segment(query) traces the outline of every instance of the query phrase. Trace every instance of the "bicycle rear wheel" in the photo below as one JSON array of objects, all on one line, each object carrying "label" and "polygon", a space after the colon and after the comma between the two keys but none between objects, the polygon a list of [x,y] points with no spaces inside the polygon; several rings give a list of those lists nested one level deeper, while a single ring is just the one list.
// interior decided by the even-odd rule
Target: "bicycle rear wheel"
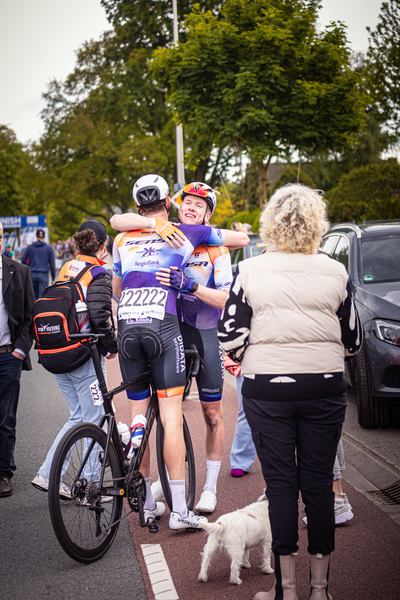
[{"label": "bicycle rear wheel", "polygon": [[[57,538],[62,548],[70,557],[79,562],[90,563],[99,559],[107,552],[114,540],[118,530],[122,509],[123,497],[119,495],[108,496],[104,493],[110,489],[121,489],[123,480],[122,469],[113,445],[109,446],[107,456],[105,456],[106,434],[98,425],[83,423],[74,426],[64,435],[54,455],[49,480],[49,507],[52,525]],[[71,498],[67,500],[60,498],[59,489],[61,480],[71,493]],[[101,471],[104,460],[106,465],[103,481],[100,483]]]},{"label": "bicycle rear wheel", "polygon": [[[189,429],[185,418],[183,414],[183,428],[185,448],[185,474],[186,502],[189,510],[193,510],[196,490],[196,479],[194,454]],[[160,416],[158,413],[157,420],[156,445],[157,453],[157,459],[160,478],[166,502],[172,512],[172,499],[168,474],[164,459],[164,431]]]}]

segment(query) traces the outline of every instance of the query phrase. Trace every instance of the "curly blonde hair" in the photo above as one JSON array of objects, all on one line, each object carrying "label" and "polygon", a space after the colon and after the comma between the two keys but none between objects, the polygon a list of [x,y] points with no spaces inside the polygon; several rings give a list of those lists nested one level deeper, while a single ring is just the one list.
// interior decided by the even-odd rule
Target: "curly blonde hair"
[{"label": "curly blonde hair", "polygon": [[329,223],[327,219],[326,204],[318,192],[306,186],[298,184],[288,184],[275,192],[260,215],[260,236],[268,244],[274,245],[279,252],[313,254],[319,249],[321,237],[329,228]]}]

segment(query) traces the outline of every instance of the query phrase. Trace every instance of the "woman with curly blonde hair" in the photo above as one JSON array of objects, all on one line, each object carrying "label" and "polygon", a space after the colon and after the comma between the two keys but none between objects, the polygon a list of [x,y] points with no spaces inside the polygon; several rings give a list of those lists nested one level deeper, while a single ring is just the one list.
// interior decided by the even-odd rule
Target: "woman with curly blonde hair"
[{"label": "woman with curly blonde hair", "polygon": [[311,600],[332,598],[327,592],[330,555],[334,548],[335,520],[334,512],[333,467],[346,407],[345,388],[343,377],[345,355],[354,356],[362,344],[362,330],[352,296],[347,273],[343,265],[325,255],[317,253],[323,235],[328,229],[325,204],[318,192],[302,185],[288,185],[275,192],[263,211],[260,220],[260,235],[268,245],[266,253],[240,263],[218,326],[220,343],[231,358],[240,363],[243,377],[243,405],[266,481],[275,561],[275,584],[269,592],[259,592],[253,600],[297,600],[294,555],[298,549],[298,502],[300,490],[305,506],[308,523],[308,551],[311,556]]}]

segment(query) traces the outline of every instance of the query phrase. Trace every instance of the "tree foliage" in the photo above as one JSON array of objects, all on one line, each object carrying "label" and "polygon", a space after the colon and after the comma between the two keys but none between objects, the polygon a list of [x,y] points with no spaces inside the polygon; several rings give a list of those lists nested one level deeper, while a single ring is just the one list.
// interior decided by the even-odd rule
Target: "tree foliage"
[{"label": "tree foliage", "polygon": [[[168,0],[151,1],[103,0],[103,4],[113,29],[104,33],[100,40],[87,41],[78,51],[75,69],[64,82],[52,81],[45,95],[46,107],[43,113],[46,132],[34,150],[38,165],[47,178],[45,195],[54,235],[59,236],[71,233],[83,217],[90,216],[103,220],[107,225],[110,215],[116,211],[124,212],[132,207],[133,202],[131,193],[133,182],[144,173],[156,172],[165,177],[171,186],[176,179],[176,154],[175,127],[165,101],[165,95],[148,72],[148,65],[154,48],[172,43],[172,3]],[[223,151],[216,154],[220,169],[229,162],[230,155]],[[186,0],[178,3],[182,11],[190,11],[194,1]],[[208,0],[201,3],[205,10],[212,9],[220,3]],[[212,162],[206,156],[200,170],[203,176]]]},{"label": "tree foliage", "polygon": [[368,51],[369,71],[370,77],[374,87],[376,102],[382,119],[390,128],[399,141],[400,129],[399,125],[400,109],[400,0],[390,0],[382,3],[378,24],[374,32],[367,28],[370,34]]},{"label": "tree foliage", "polygon": [[377,165],[371,165],[354,170],[341,178],[339,184],[326,195],[329,211],[329,217],[332,222],[352,221],[359,222],[365,220],[398,219],[400,212],[400,166],[397,161],[392,159],[383,164]]},{"label": "tree foliage", "polygon": [[30,187],[27,178],[28,173],[31,168],[30,158],[28,153],[24,149],[23,145],[18,142],[14,131],[4,125],[0,125],[0,212],[1,216],[18,215],[26,213],[34,198],[35,190]]},{"label": "tree foliage", "polygon": [[244,0],[225,0],[218,16],[196,10],[186,18],[187,41],[175,47],[156,50],[151,68],[161,86],[167,88],[168,98],[177,121],[182,123],[193,141],[189,154],[194,165],[208,153],[210,148],[234,145],[244,151],[257,163],[258,171],[260,204],[266,200],[266,171],[272,157],[287,156],[294,148],[304,153],[340,149],[347,143],[349,135],[357,132],[362,125],[363,97],[358,74],[351,70],[343,24],[333,24],[320,34],[316,28],[319,5],[317,0],[254,0],[250,3]]}]

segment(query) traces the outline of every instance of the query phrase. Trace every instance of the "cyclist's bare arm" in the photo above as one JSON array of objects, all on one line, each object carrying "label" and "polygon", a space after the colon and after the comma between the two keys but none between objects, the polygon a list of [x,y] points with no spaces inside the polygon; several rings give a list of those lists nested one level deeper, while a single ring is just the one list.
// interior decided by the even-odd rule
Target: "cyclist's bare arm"
[{"label": "cyclist's bare arm", "polygon": [[[167,232],[158,231],[154,224],[155,219],[142,216],[136,213],[126,213],[119,215],[115,215],[110,219],[110,223],[113,228],[119,231],[128,231],[145,228],[154,228],[160,236],[172,247],[171,245],[180,246],[179,240],[179,236],[184,239],[184,234],[170,223],[171,227],[173,227],[173,235],[177,237],[173,241],[173,245],[168,238]],[[225,238],[223,244],[230,249],[234,249],[244,247],[249,243],[250,239],[245,233],[222,229],[225,235]],[[157,221],[162,221],[161,219],[157,219]],[[163,233],[167,234],[165,238]]]},{"label": "cyclist's bare arm", "polygon": [[153,229],[162,239],[168,243],[170,247],[179,247],[183,245],[187,237],[173,224],[160,218],[147,217],[134,213],[126,213],[119,215],[113,215],[110,220],[111,226],[118,231],[133,231],[139,229]]},{"label": "cyclist's bare arm", "polygon": [[229,250],[232,250],[246,246],[250,242],[250,238],[245,233],[241,232],[237,232],[223,229],[225,235],[225,239],[223,243]]},{"label": "cyclist's bare arm", "polygon": [[113,293],[118,300],[121,296],[122,292],[122,277],[117,277],[114,273],[113,275]]},{"label": "cyclist's bare arm", "polygon": [[198,289],[194,293],[194,295],[207,304],[213,307],[218,309],[223,310],[227,299],[229,290],[218,290],[210,288],[204,286],[199,284]]}]

